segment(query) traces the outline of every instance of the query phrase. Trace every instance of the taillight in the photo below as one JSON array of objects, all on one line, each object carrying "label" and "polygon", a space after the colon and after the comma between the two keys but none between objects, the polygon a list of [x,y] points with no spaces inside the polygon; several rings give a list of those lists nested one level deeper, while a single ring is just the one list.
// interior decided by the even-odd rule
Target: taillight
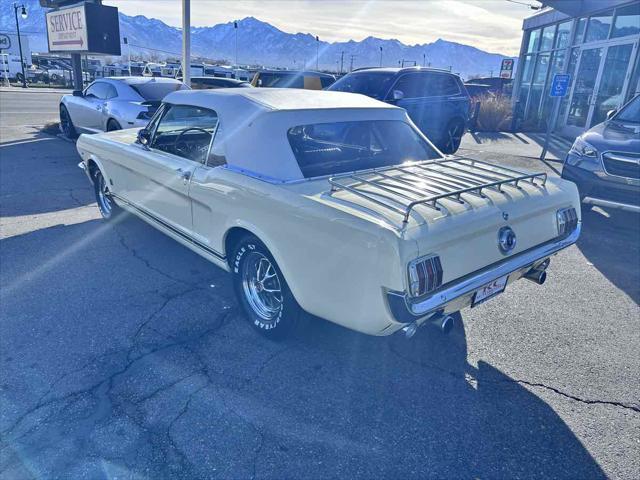
[{"label": "taillight", "polygon": [[146,120],[150,120],[153,116],[155,112],[156,111],[146,110],[148,111],[143,111],[138,114],[137,119]]},{"label": "taillight", "polygon": [[566,237],[572,233],[577,227],[578,221],[578,217],[575,208],[570,207],[564,209],[558,210],[556,214],[558,233],[558,237]]},{"label": "taillight", "polygon": [[408,267],[409,285],[409,292],[411,296],[416,297],[432,292],[442,285],[443,272],[439,256],[434,255],[419,258],[409,263]]}]

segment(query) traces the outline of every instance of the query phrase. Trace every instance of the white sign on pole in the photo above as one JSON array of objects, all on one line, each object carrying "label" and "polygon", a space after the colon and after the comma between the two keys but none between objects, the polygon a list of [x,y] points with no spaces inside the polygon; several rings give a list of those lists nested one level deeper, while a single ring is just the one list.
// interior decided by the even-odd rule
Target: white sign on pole
[{"label": "white sign on pole", "polygon": [[509,79],[513,78],[512,77],[513,70],[514,64],[514,60],[512,59],[503,59],[501,63],[500,76],[500,78]]},{"label": "white sign on pole", "polygon": [[49,52],[73,52],[88,51],[86,20],[85,10],[84,6],[78,6],[50,12],[46,13],[46,19],[49,48]]}]

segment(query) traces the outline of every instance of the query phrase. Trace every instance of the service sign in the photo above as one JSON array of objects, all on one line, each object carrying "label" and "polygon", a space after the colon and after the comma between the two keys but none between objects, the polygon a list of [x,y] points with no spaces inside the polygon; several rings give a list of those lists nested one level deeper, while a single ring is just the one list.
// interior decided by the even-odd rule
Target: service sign
[{"label": "service sign", "polygon": [[501,64],[500,77],[501,78],[509,79],[512,78],[513,69],[514,65],[514,60],[512,59],[503,59]]},{"label": "service sign", "polygon": [[48,12],[46,16],[49,50],[51,52],[79,52],[88,51],[89,47],[88,44],[85,5],[74,7]]}]

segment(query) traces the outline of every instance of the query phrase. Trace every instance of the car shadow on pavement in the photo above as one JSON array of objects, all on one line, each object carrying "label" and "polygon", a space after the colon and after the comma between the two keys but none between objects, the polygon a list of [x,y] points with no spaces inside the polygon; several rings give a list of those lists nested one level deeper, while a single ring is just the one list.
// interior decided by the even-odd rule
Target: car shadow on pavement
[{"label": "car shadow on pavement", "polygon": [[640,304],[640,270],[639,266],[640,252],[640,215],[613,209],[605,211],[598,208],[591,209],[583,205],[582,217],[583,229],[577,245],[586,258],[590,262],[610,281],[617,287],[625,292],[636,304]]},{"label": "car shadow on pavement", "polygon": [[0,205],[0,217],[13,217],[55,212],[85,206],[94,202],[93,190],[90,183],[83,172],[76,166],[80,159],[73,143],[64,142],[53,136],[34,129],[33,133],[25,135],[25,139],[0,142],[0,189],[2,193],[2,201]]},{"label": "car shadow on pavement", "polygon": [[[369,337],[305,315],[296,335],[283,343],[272,343],[257,335],[237,312],[228,275],[139,220],[129,218],[114,226],[97,221],[40,230],[6,240],[0,253],[5,275],[31,282],[4,297],[1,344],[0,399],[5,412],[0,421],[0,470],[9,477],[27,473],[45,478],[109,477],[188,478],[330,478],[604,478],[603,472],[571,430],[548,404],[519,382],[486,362],[469,365],[464,327],[460,321],[448,337],[426,326],[410,341],[401,336]],[[16,257],[22,248],[39,246],[26,261]]]}]

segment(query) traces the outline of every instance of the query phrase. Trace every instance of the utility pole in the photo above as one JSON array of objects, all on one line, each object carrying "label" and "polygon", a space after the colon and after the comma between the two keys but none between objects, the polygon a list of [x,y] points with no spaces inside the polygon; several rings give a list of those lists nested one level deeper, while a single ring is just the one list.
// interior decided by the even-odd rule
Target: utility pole
[{"label": "utility pole", "polygon": [[131,65],[131,59],[130,46],[128,42],[128,38],[124,36],[123,41],[126,46],[127,44],[128,62],[128,70],[129,76],[132,76]]},{"label": "utility pole", "polygon": [[24,5],[25,4],[19,5],[15,3],[13,5],[15,18],[18,41],[19,50],[22,75],[22,88],[27,88],[26,78],[24,65],[23,52],[22,50],[20,33],[18,15],[17,13],[18,9],[21,9],[21,15],[22,19],[26,19],[28,14]]},{"label": "utility pole", "polygon": [[350,72],[354,71],[353,70],[353,68],[354,58],[358,55],[352,54],[350,56]]},{"label": "utility pole", "polygon": [[190,0],[182,0],[182,22],[183,34],[182,57],[182,81],[188,86],[190,86],[190,79],[191,75],[190,68],[191,45],[190,32]]},{"label": "utility pole", "polygon": [[380,67],[382,67],[382,63],[383,47],[381,46],[379,47],[380,53]]},{"label": "utility pole", "polygon": [[238,64],[238,25],[237,21],[234,21],[235,39],[235,65],[237,68]]},{"label": "utility pole", "polygon": [[341,51],[340,68],[340,74],[344,73],[343,72],[344,56],[345,51]]},{"label": "utility pole", "polygon": [[316,71],[318,71],[319,59],[319,38],[316,34],[315,38],[316,42]]},{"label": "utility pole", "polygon": [[423,67],[426,67],[426,55],[427,54],[423,53]]}]

